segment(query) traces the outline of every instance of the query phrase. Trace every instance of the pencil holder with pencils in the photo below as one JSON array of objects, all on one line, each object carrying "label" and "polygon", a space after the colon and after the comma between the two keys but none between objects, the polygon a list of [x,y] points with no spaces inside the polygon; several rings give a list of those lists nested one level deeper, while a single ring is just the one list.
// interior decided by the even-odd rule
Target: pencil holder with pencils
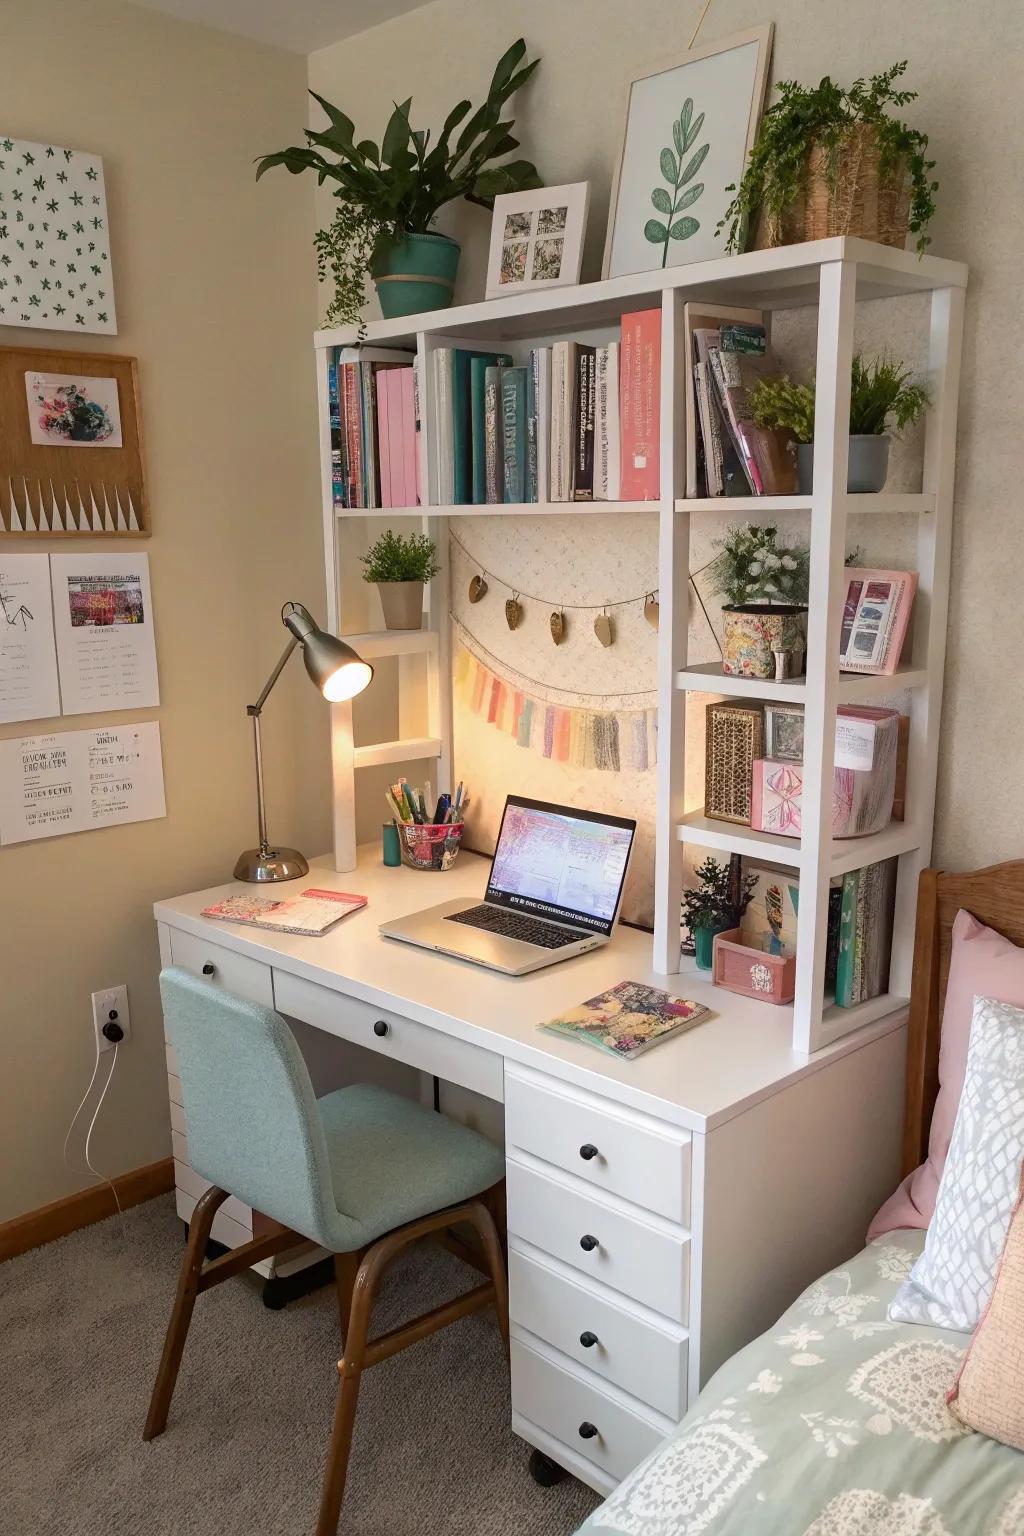
[{"label": "pencil holder with pencils", "polygon": [[410,868],[429,871],[443,871],[452,867],[458,855],[464,830],[464,823],[444,824],[421,824],[403,823],[398,825],[401,849],[402,862]]}]

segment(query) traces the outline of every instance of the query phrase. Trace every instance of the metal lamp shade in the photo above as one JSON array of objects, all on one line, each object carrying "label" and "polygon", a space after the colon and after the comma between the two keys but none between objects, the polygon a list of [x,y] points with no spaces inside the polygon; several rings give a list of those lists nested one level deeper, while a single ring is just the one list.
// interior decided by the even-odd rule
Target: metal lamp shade
[{"label": "metal lamp shade", "polygon": [[365,689],[373,677],[373,668],[359,657],[353,649],[342,641],[316,628],[312,633],[307,634],[302,641],[304,662],[308,675],[329,702],[346,702]]}]

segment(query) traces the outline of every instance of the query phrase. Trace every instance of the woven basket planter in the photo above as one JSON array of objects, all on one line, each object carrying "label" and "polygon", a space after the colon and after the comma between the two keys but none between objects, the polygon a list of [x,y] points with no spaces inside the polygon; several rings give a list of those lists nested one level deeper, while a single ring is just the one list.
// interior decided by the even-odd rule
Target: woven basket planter
[{"label": "woven basket planter", "polygon": [[816,143],[808,150],[801,190],[796,199],[779,214],[764,212],[756,221],[754,249],[761,249],[842,235],[856,236],[900,248],[904,247],[909,229],[910,187],[906,157],[882,173],[876,131],[872,124],[858,124],[850,129],[833,160],[835,175],[829,178],[829,151]]}]

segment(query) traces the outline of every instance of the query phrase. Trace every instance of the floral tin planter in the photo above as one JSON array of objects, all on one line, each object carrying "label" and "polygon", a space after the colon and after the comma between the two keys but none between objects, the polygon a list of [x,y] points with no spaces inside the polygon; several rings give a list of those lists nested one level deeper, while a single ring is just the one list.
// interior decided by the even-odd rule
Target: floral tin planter
[{"label": "floral tin planter", "polygon": [[806,644],[806,607],[799,605],[767,605],[747,604],[723,606],[724,623],[723,670],[727,675],[763,679],[798,676],[803,673]]}]

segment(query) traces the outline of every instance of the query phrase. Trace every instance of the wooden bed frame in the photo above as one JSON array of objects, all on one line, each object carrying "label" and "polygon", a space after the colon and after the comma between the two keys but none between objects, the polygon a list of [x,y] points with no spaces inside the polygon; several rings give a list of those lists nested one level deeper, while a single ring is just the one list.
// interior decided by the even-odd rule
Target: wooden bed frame
[{"label": "wooden bed frame", "polygon": [[907,1073],[902,1175],[906,1176],[927,1158],[929,1129],[939,1085],[938,1073],[941,1021],[951,954],[951,930],[958,911],[963,909],[1016,944],[1024,947],[1024,860],[1015,860],[964,874],[947,874],[935,869],[924,869],[919,880],[907,1049]]}]

